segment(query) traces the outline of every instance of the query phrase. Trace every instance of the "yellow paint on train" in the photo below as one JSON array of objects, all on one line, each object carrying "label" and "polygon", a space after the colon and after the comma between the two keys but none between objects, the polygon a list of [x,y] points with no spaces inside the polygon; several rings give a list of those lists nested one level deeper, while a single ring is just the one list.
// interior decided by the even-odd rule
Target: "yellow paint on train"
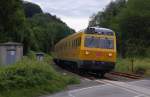
[{"label": "yellow paint on train", "polygon": [[[116,60],[116,36],[114,32],[113,31],[113,35],[109,35],[93,34],[88,34],[84,32],[78,32],[63,39],[58,43],[56,44],[55,49],[55,58],[57,59],[71,61],[76,61],[76,62],[80,60],[86,60],[86,61],[90,60],[106,62],[114,62],[115,64]],[[86,37],[91,37],[88,39],[95,37],[93,38],[102,39],[105,43],[104,39],[110,39],[112,40],[112,44],[111,45],[113,44],[112,48],[102,48],[90,47],[86,47],[85,44],[86,40],[85,42]]]}]

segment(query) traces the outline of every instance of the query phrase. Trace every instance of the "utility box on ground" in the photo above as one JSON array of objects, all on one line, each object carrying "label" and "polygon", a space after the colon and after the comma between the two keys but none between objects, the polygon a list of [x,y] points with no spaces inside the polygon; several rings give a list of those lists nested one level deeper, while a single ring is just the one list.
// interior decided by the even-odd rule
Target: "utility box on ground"
[{"label": "utility box on ground", "polygon": [[36,57],[38,61],[43,61],[44,57],[44,53],[40,52],[38,53],[36,53]]},{"label": "utility box on ground", "polygon": [[23,47],[21,43],[12,42],[8,42],[6,43],[0,43],[0,65],[10,65],[16,62],[17,61],[19,61],[23,56]]}]

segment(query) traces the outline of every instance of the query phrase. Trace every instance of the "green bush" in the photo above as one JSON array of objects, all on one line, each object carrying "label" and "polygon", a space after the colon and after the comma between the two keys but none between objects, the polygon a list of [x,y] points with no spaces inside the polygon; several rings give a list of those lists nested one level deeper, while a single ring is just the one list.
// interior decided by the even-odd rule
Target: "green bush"
[{"label": "green bush", "polygon": [[55,79],[55,76],[57,76],[54,71],[49,65],[42,62],[34,61],[33,60],[31,61],[27,59],[24,60],[14,65],[9,67],[5,67],[5,68],[1,70],[0,75],[0,89],[1,91],[8,90],[12,88],[20,88],[25,87],[23,88],[35,87],[37,85],[42,85],[44,83],[48,83],[50,79],[51,80]]},{"label": "green bush", "polygon": [[132,64],[131,59],[125,58],[126,59],[118,58],[117,61],[116,68],[115,66],[115,71],[123,72],[132,73],[140,74],[141,75],[150,76],[150,59],[148,58],[134,58],[134,60],[133,65],[134,63],[133,67],[133,73],[132,71]]},{"label": "green bush", "polygon": [[[31,90],[32,91],[30,92],[26,93],[28,94],[24,94],[23,93],[24,97],[30,97],[29,94],[33,95],[36,95],[40,93],[51,93],[62,90],[63,89],[68,85],[71,84],[79,83],[79,81],[76,77],[72,77],[67,75],[63,75],[55,71],[52,66],[48,64],[45,60],[43,61],[38,61],[31,57],[30,58],[26,57],[23,60],[13,65],[6,67],[1,67],[0,70],[0,90],[2,94],[0,94],[0,97],[8,97],[16,97],[22,96],[20,93],[25,90]],[[19,93],[19,96],[15,96],[13,95],[18,95],[18,93]],[[34,94],[30,93],[33,92],[34,92]],[[18,92],[14,92],[16,91],[20,91]],[[4,96],[2,95],[3,93],[4,95]],[[10,95],[7,94],[9,93]],[[24,95],[29,95],[27,96]],[[46,60],[48,60],[47,58]],[[31,97],[33,97],[32,95]],[[35,91],[38,91],[36,92]]]}]

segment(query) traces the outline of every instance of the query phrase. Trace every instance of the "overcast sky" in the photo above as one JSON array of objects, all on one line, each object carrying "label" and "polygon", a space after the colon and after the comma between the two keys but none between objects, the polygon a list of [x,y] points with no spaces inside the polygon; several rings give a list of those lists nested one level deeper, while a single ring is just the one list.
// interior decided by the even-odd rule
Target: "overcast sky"
[{"label": "overcast sky", "polygon": [[89,21],[89,17],[93,15],[93,14],[98,12],[99,11],[103,10],[107,4],[109,4],[110,1],[113,1],[111,0],[27,0],[25,1],[33,2],[37,4],[42,8],[44,12],[47,12],[57,16],[58,17],[62,19],[60,20],[62,20],[69,26],[77,31],[83,29],[87,27]]}]

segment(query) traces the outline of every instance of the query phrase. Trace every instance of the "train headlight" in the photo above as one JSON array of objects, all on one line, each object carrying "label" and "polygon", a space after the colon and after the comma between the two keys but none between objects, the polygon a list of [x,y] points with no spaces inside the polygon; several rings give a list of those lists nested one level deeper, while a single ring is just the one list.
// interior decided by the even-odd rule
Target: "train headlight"
[{"label": "train headlight", "polygon": [[112,53],[109,53],[108,56],[111,57],[112,57]]},{"label": "train headlight", "polygon": [[88,55],[91,53],[89,51],[85,51],[85,54]]}]

